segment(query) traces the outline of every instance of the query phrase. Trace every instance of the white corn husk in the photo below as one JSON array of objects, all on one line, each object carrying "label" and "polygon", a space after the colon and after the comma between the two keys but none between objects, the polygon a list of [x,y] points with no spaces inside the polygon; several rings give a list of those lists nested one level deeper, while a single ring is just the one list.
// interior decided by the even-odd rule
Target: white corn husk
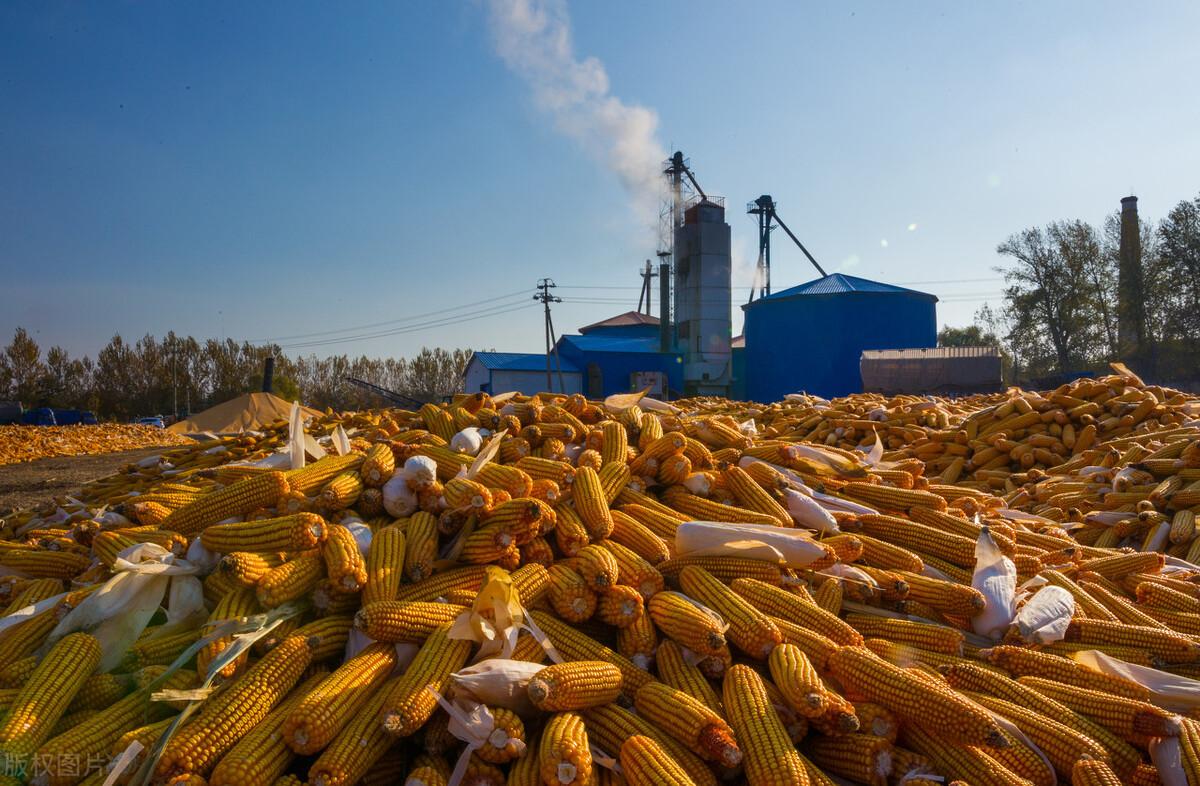
[{"label": "white corn husk", "polygon": [[488,705],[506,708],[525,718],[536,717],[539,712],[529,699],[526,690],[529,682],[546,664],[500,658],[490,658],[466,667],[450,675],[454,696],[465,696]]},{"label": "white corn husk", "polygon": [[977,539],[975,554],[976,562],[972,580],[972,587],[981,592],[985,599],[985,609],[971,619],[973,632],[995,640],[1000,640],[1016,615],[1016,591],[1017,571],[1014,563],[1001,552],[988,528],[983,526]]},{"label": "white corn husk", "polygon": [[676,552],[680,556],[735,556],[757,559],[794,568],[803,568],[826,556],[825,548],[813,540],[806,531],[767,525],[719,522],[691,521],[680,524],[675,533]]}]

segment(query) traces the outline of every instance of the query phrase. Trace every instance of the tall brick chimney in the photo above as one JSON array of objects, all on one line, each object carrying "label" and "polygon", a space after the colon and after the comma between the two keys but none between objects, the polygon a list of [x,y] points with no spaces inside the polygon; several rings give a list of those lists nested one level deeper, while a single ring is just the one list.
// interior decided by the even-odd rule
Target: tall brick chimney
[{"label": "tall brick chimney", "polygon": [[1136,196],[1129,196],[1121,199],[1118,294],[1118,341],[1121,360],[1135,360],[1140,356],[1144,347],[1145,325],[1145,308],[1139,222]]}]

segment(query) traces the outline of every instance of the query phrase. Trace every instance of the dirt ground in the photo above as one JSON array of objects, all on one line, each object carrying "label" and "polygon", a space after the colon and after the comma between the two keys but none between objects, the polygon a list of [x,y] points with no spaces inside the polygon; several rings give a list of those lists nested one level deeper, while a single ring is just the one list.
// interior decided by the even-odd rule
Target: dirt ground
[{"label": "dirt ground", "polygon": [[27,507],[50,499],[56,496],[76,491],[86,482],[111,474],[127,464],[170,449],[170,447],[155,447],[105,454],[46,458],[24,463],[0,465],[0,517],[13,510]]}]

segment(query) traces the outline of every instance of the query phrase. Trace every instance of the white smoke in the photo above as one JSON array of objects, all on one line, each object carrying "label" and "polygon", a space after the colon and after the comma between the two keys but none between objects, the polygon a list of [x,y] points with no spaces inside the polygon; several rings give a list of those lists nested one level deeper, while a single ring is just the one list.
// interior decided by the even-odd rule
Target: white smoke
[{"label": "white smoke", "polygon": [[570,20],[565,0],[488,0],[491,26],[497,52],[508,67],[530,85],[537,106],[552,116],[556,129],[576,140],[587,152],[603,161],[617,176],[632,198],[634,208],[647,225],[656,221],[663,187],[661,171],[668,154],[656,139],[657,113],[645,107],[627,104],[612,94],[604,65],[595,57],[578,58],[573,48]]}]

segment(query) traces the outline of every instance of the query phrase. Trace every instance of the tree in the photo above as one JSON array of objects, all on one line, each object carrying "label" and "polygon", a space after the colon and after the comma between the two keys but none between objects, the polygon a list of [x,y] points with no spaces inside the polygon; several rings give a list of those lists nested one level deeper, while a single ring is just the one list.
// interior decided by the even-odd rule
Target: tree
[{"label": "tree", "polygon": [[944,347],[961,347],[1000,346],[999,340],[994,334],[986,333],[981,325],[976,324],[963,327],[953,327],[946,324],[938,334],[938,345]]},{"label": "tree", "polygon": [[1095,317],[1112,305],[1102,288],[1097,290],[1097,277],[1104,278],[1104,264],[1096,231],[1084,221],[1052,222],[1044,228],[1030,228],[1012,236],[996,248],[999,254],[1012,258],[1016,264],[1009,269],[997,268],[1006,278],[1005,298],[1011,321],[1008,339],[1027,360],[1026,365],[1033,372],[1069,371],[1090,365],[1108,354],[1108,333],[1103,320]]},{"label": "tree", "polygon": [[1156,264],[1159,287],[1151,299],[1157,306],[1161,304],[1159,319],[1163,326],[1163,365],[1173,371],[1178,370],[1193,374],[1200,354],[1196,347],[1200,334],[1200,195],[1192,200],[1179,202],[1159,224],[1155,238],[1157,242]]},{"label": "tree", "polygon": [[7,397],[29,404],[41,404],[42,395],[40,389],[45,371],[40,358],[40,349],[36,341],[22,328],[18,327],[11,342],[0,356],[0,391]]}]

